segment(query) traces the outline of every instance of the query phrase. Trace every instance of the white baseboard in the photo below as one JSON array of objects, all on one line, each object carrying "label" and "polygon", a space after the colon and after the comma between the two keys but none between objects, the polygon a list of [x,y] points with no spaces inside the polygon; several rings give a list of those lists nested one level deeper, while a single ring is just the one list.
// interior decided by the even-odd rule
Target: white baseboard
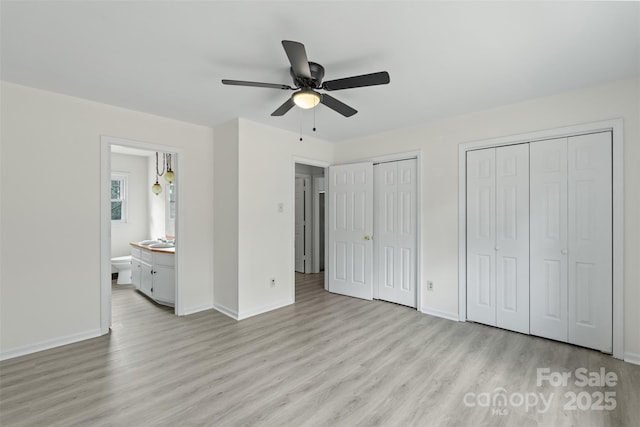
[{"label": "white baseboard", "polygon": [[238,316],[238,312],[235,310],[230,309],[222,305],[215,303],[214,303],[212,308],[217,311],[235,320],[239,320]]},{"label": "white baseboard", "polygon": [[203,311],[209,310],[214,308],[214,304],[205,304],[203,305],[195,306],[184,309],[184,311],[179,315],[184,316],[197,313]]},{"label": "white baseboard", "polygon": [[459,321],[459,318],[458,313],[450,312],[431,308],[427,307],[422,307],[420,311],[425,314],[431,315],[436,317],[440,317],[446,319],[454,321]]},{"label": "white baseboard", "polygon": [[29,354],[54,348],[97,337],[103,335],[100,329],[93,330],[58,338],[48,340],[4,351],[0,351],[0,360],[5,360]]},{"label": "white baseboard", "polygon": [[277,303],[256,308],[256,309],[240,312],[238,316],[238,320],[242,320],[251,317],[270,311],[290,305],[294,303],[293,299],[289,299],[282,302]]},{"label": "white baseboard", "polygon": [[624,355],[624,361],[630,363],[638,365],[640,365],[640,354],[633,353],[629,352],[625,352]]}]

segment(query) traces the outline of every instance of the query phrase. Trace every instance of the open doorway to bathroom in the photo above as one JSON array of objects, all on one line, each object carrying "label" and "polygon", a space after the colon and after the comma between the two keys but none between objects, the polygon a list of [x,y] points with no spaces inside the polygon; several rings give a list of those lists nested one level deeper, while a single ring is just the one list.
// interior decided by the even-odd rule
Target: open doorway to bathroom
[{"label": "open doorway to bathroom", "polygon": [[[325,216],[325,168],[315,165],[295,162],[294,208],[294,252],[295,256],[294,265],[296,286],[302,282],[308,282],[308,275],[323,275],[325,262],[325,237],[326,233]],[[314,280],[318,283],[323,283],[325,280]]]},{"label": "open doorway to bathroom", "polygon": [[107,137],[102,137],[101,142],[102,167],[101,176],[102,196],[101,277],[101,326],[105,334],[111,326],[112,292],[117,291],[120,299],[126,294],[155,306],[160,310],[179,313],[180,293],[179,255],[180,215],[180,192],[181,182],[179,149]]}]

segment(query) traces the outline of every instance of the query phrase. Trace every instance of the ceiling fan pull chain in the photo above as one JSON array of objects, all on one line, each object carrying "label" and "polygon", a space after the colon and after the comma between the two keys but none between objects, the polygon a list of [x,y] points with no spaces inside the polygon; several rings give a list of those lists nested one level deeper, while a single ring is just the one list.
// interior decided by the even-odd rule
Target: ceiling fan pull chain
[{"label": "ceiling fan pull chain", "polygon": [[299,109],[299,128],[300,136],[299,141],[303,142],[302,133],[302,111],[303,110]]},{"label": "ceiling fan pull chain", "polygon": [[316,132],[316,108],[314,108],[313,111],[313,132]]}]

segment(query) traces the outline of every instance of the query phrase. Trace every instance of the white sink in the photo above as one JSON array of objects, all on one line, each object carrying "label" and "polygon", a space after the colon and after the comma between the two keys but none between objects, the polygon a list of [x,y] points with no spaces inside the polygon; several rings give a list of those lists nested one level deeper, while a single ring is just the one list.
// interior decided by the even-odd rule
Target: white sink
[{"label": "white sink", "polygon": [[149,246],[149,248],[171,248],[175,247],[173,243],[158,242],[156,243],[151,243]]},{"label": "white sink", "polygon": [[161,243],[157,240],[146,240],[138,242],[138,244],[144,246],[148,246],[152,244]]}]

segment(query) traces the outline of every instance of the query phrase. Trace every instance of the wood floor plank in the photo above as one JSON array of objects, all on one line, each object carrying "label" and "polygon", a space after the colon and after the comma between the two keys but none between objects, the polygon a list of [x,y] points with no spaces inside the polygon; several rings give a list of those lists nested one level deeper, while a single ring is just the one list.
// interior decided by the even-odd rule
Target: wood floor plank
[{"label": "wood floor plank", "polygon": [[[640,366],[628,364],[594,351],[472,323],[458,323],[426,315],[396,304],[345,297],[324,292],[322,275],[296,275],[296,304],[238,322],[213,310],[184,317],[175,317],[171,309],[155,304],[129,286],[113,286],[113,331],[107,336],[0,362],[0,426],[91,425],[340,426],[480,425],[501,426],[571,426],[575,425],[620,426],[640,426]],[[619,380],[615,387],[579,387],[572,383],[561,387],[536,384],[537,368],[548,368],[553,372],[573,372],[579,367],[595,373],[601,368],[617,373]],[[545,412],[509,404],[502,413],[495,413],[496,406],[465,405],[465,396],[495,395],[497,389],[511,395],[536,393],[554,397]],[[615,391],[615,410],[567,410],[565,393],[595,392]]]}]

